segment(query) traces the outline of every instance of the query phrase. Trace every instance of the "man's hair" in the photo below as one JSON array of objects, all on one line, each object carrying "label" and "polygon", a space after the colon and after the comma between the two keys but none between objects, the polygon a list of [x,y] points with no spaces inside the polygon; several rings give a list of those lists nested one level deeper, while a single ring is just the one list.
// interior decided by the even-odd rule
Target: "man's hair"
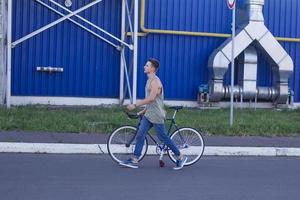
[{"label": "man's hair", "polygon": [[158,60],[154,58],[149,58],[148,60],[152,65],[155,69],[155,71],[158,71],[160,65]]}]

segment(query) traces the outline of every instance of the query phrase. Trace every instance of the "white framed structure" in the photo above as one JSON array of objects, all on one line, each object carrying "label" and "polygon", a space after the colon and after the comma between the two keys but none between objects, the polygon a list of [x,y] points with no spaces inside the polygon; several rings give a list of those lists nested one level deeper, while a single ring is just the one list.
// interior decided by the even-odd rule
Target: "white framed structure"
[{"label": "white framed structure", "polygon": [[[69,10],[68,7],[72,4],[72,0],[66,1],[64,6],[53,0],[29,0],[41,5],[62,17],[14,41],[12,41],[13,6],[14,0],[1,0],[1,14],[6,9],[3,5],[7,2],[7,30],[6,34],[7,38],[7,49],[6,53],[7,57],[6,70],[7,68],[6,77],[6,89],[5,93],[6,105],[10,109],[11,103],[19,105],[18,101],[11,101],[12,98],[19,99],[11,95],[11,81],[12,59],[12,49],[26,41],[47,30],[67,20],[78,26],[117,49],[120,53],[120,80],[119,103],[123,103],[125,98],[124,91],[124,85],[128,88],[130,101],[134,103],[136,102],[137,88],[137,65],[138,39],[137,35],[138,31],[138,0],[132,0],[133,12],[130,12],[128,0],[122,0],[122,17],[121,38],[119,38],[101,28],[95,24],[81,16],[78,14],[89,8],[105,0],[90,0],[88,3],[74,11]],[[130,82],[128,66],[125,54],[126,49],[132,50],[132,56],[133,64],[132,85]],[[110,37],[114,42],[108,40],[85,25],[87,24],[103,34]],[[127,43],[127,35],[126,26],[130,26],[130,34],[132,37],[130,43]],[[46,98],[53,99],[57,98],[61,100],[65,98],[55,97],[44,97]],[[56,8],[64,10],[68,14],[64,14]],[[73,19],[75,17],[83,21],[81,23]],[[4,51],[0,56],[5,56]],[[31,97],[25,97],[30,101]],[[81,100],[79,97],[78,103],[80,104]],[[126,77],[126,84],[124,84],[124,80]],[[37,97],[32,97],[33,101]],[[5,80],[5,78],[1,78],[0,80]],[[108,102],[100,100],[99,102]],[[4,67],[0,68],[0,69],[4,69]]]}]

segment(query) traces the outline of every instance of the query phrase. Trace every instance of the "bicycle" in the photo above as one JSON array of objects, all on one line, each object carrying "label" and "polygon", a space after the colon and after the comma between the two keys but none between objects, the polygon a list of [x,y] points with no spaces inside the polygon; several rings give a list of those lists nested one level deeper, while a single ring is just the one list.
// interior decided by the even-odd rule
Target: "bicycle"
[{"label": "bicycle", "polygon": [[[184,166],[189,166],[195,163],[200,159],[204,152],[205,144],[202,134],[195,129],[190,127],[183,127],[179,128],[176,123],[175,118],[178,111],[184,107],[181,106],[173,106],[169,108],[174,110],[172,117],[167,119],[171,122],[167,133],[177,146],[181,152],[183,154],[189,158]],[[126,113],[129,119],[140,119],[137,127],[129,125],[125,125],[120,127],[116,129],[111,133],[107,142],[107,146],[108,152],[110,156],[114,161],[118,163],[124,160],[133,155],[134,150],[135,146],[135,139],[142,116],[135,114]],[[175,163],[176,161],[176,157],[173,153],[165,144],[161,144],[148,132],[144,142],[142,153],[138,160],[141,161],[145,156],[147,152],[149,146],[148,139],[149,138],[153,141],[156,147],[156,152],[159,156],[159,163],[160,167],[164,167],[163,156],[166,152],[171,160]],[[175,127],[175,131],[171,132],[173,127]]]}]

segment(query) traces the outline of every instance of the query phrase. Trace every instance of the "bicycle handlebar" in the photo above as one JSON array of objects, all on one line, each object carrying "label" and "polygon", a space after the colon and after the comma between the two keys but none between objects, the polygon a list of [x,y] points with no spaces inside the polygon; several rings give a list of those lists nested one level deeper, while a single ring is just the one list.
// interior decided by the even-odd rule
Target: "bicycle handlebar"
[{"label": "bicycle handlebar", "polygon": [[[175,119],[176,113],[179,111],[177,110],[183,109],[183,106],[172,106],[168,108],[170,109],[174,109],[174,112],[172,118],[166,120],[168,120]],[[138,119],[142,117],[142,115],[139,115],[136,113],[125,112],[128,117],[128,118],[133,119]]]},{"label": "bicycle handlebar", "polygon": [[137,119],[141,116],[136,113],[132,113],[126,112],[126,115],[131,119]]}]

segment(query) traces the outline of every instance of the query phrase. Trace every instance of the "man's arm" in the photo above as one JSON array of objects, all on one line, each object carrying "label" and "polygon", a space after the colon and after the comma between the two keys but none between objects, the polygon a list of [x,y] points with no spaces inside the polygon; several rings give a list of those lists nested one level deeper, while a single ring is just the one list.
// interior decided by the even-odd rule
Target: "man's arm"
[{"label": "man's arm", "polygon": [[144,115],[145,114],[147,109],[146,108],[141,111],[136,114],[138,115]]},{"label": "man's arm", "polygon": [[159,93],[160,83],[158,80],[153,80],[150,85],[150,95],[146,98],[142,100],[138,101],[137,102],[134,106],[134,104],[131,104],[127,106],[128,110],[132,110],[136,108],[134,107],[137,107],[149,104],[153,102],[158,94]]}]

